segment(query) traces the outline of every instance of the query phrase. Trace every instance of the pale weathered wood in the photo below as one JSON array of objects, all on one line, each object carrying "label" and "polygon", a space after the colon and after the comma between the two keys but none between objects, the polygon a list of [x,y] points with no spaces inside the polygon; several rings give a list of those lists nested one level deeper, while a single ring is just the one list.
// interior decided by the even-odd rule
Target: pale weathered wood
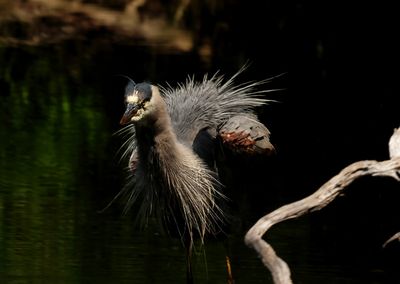
[{"label": "pale weathered wood", "polygon": [[[273,225],[286,220],[299,217],[308,213],[322,209],[335,199],[345,188],[355,180],[361,177],[369,175],[376,176],[385,176],[394,178],[400,182],[400,130],[396,129],[390,140],[389,147],[391,159],[382,162],[374,161],[362,161],[356,162],[346,167],[337,175],[332,178],[315,192],[309,196],[300,200],[283,206],[259,219],[247,233],[245,237],[245,243],[256,251],[260,257],[263,263],[270,271],[273,277],[274,283],[285,284],[292,283],[290,275],[290,270],[286,262],[277,256],[273,248],[262,237]],[[384,244],[400,237],[395,235]]]},{"label": "pale weathered wood", "polygon": [[400,241],[400,232],[399,232],[395,234],[390,238],[383,244],[383,247],[386,247],[386,245],[395,240],[396,240]]},{"label": "pale weathered wood", "polygon": [[389,141],[389,150],[390,158],[399,157],[400,157],[400,128],[396,128],[398,129],[394,129],[394,132]]}]

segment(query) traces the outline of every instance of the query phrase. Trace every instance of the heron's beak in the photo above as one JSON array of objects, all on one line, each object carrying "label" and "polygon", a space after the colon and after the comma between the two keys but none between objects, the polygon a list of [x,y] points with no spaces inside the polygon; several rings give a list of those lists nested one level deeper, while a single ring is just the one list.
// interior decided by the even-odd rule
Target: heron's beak
[{"label": "heron's beak", "polygon": [[139,108],[139,105],[135,103],[136,104],[128,104],[125,112],[120,121],[121,126],[122,125],[125,125],[131,122],[131,118],[136,114]]}]

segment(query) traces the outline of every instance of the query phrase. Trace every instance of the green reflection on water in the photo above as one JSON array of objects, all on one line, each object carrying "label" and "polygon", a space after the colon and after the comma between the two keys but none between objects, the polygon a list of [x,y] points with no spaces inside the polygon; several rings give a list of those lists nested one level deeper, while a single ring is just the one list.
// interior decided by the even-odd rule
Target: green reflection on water
[{"label": "green reflection on water", "polygon": [[74,283],[79,274],[77,270],[79,266],[80,240],[75,237],[81,233],[80,224],[85,223],[86,214],[95,208],[84,209],[88,204],[88,196],[100,182],[96,179],[104,170],[101,165],[106,158],[106,147],[110,134],[105,115],[102,111],[100,98],[94,86],[88,85],[72,76],[77,70],[64,65],[56,52],[33,50],[17,50],[1,48],[0,52],[2,87],[0,100],[0,116],[1,120],[0,135],[0,265],[1,278],[17,283],[40,282],[44,274],[48,278],[64,279],[68,282]]}]

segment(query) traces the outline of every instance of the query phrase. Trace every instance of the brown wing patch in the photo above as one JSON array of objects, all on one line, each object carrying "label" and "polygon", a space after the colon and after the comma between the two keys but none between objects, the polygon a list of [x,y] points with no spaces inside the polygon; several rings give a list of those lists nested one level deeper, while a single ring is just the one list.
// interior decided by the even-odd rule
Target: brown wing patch
[{"label": "brown wing patch", "polygon": [[255,143],[255,141],[251,139],[250,134],[243,131],[239,132],[221,132],[220,135],[224,144],[228,147],[234,151],[239,152],[243,152],[251,154],[254,150],[253,150]]},{"label": "brown wing patch", "polygon": [[250,114],[248,115],[241,115],[233,117],[224,124],[219,131],[219,136],[221,137],[223,144],[234,152],[251,155],[258,154],[271,154],[275,152],[275,150],[269,139],[270,133],[268,129],[260,122],[259,122],[255,116]]}]

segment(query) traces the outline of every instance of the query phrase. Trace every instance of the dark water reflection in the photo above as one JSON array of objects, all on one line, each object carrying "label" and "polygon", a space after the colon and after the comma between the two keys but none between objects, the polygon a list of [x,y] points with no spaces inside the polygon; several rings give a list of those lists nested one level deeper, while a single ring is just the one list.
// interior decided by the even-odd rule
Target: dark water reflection
[{"label": "dark water reflection", "polygon": [[[136,77],[138,81],[150,78],[155,81],[182,80],[187,74],[202,73],[204,68],[198,68],[198,59],[190,55],[151,55],[140,48],[107,46],[96,49],[81,43],[68,43],[57,47],[16,49],[0,48],[1,71],[0,88],[0,283],[185,283],[184,253],[180,241],[169,237],[155,228],[142,232],[133,225],[131,216],[122,216],[118,203],[102,213],[98,213],[121,188],[123,165],[119,163],[116,153],[120,142],[113,134],[118,128],[118,119],[123,107],[121,101],[123,82],[114,75],[124,74]],[[362,260],[367,255],[357,252],[344,253],[350,248],[341,246],[358,238],[339,239],[340,234],[329,234],[352,229],[337,224],[329,218],[335,214],[330,211],[321,220],[328,216],[328,222],[324,226],[319,218],[305,218],[277,226],[269,237],[280,255],[290,263],[295,283],[383,283],[389,278],[380,261],[364,267]],[[238,206],[239,224],[228,238],[229,251],[232,258],[233,273],[237,283],[270,283],[271,279],[268,271],[263,267],[253,251],[243,245],[244,232],[258,216],[285,202],[283,186],[295,184],[276,176],[275,181],[276,189],[267,194],[263,186],[239,180],[237,186],[242,201]],[[204,251],[198,251],[195,258],[195,279],[200,283],[226,283],[225,246],[219,241],[209,240]],[[361,251],[363,244],[354,246]],[[263,193],[269,202],[265,205]],[[172,63],[174,67],[174,74],[170,68]]]}]

